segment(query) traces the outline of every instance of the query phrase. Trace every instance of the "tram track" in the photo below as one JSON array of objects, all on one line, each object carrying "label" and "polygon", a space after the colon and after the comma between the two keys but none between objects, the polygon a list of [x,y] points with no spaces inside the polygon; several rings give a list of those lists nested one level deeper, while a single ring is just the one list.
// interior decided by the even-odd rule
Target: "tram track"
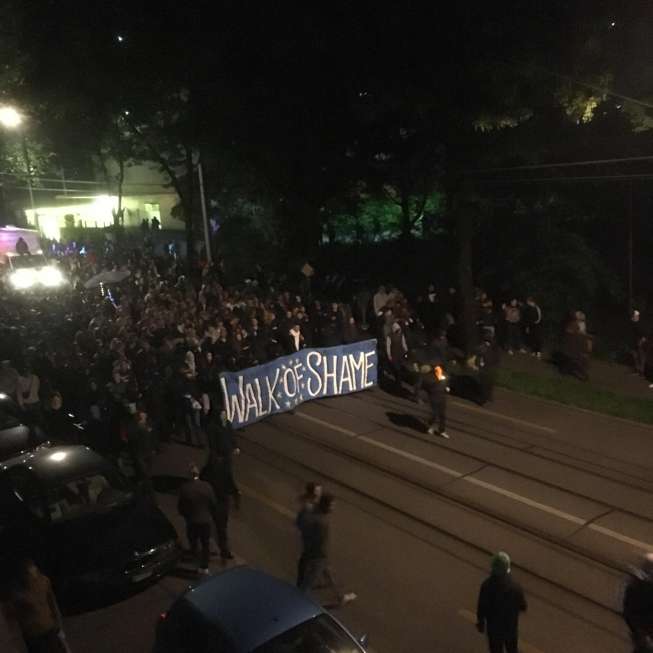
[{"label": "tram track", "polygon": [[[268,423],[269,428],[316,448],[319,453],[330,454],[350,463],[363,467],[372,473],[384,475],[400,485],[418,490],[452,507],[494,523],[522,538],[527,538],[540,545],[544,545],[562,555],[591,564],[595,571],[607,576],[616,584],[622,576],[626,566],[590,550],[526,525],[518,523],[469,499],[462,499],[447,493],[446,488],[440,489],[420,482],[383,465],[368,460],[351,452],[324,442],[301,431],[276,424]],[[387,509],[398,513],[438,533],[486,554],[492,553],[492,548],[472,538],[462,536],[453,529],[401,508],[390,498],[374,494],[344,478],[332,470],[325,470],[322,466],[314,464],[300,455],[292,455],[258,439],[253,439],[242,433],[241,440],[262,450],[298,465],[314,476],[319,475],[331,484],[336,484]],[[536,578],[583,599],[600,608],[615,613],[615,607],[611,601],[598,599],[594,594],[550,578],[522,560],[517,566]],[[244,453],[249,453],[247,445]]]},{"label": "tram track", "polygon": [[[449,441],[446,450],[485,466],[496,468],[526,480],[532,481],[581,499],[598,503],[619,512],[651,523],[653,530],[653,519],[636,512],[622,504],[611,503],[603,498],[599,498],[572,488],[568,485],[553,482],[542,475],[527,474],[514,466],[507,465],[496,459],[491,459],[459,449]],[[526,447],[508,444],[503,441],[488,437],[465,426],[462,427],[452,420],[455,432],[501,447],[510,449],[518,454],[540,460],[591,476],[600,481],[615,483],[623,487],[649,494],[653,506],[653,487],[599,472],[561,459],[544,455],[532,450],[531,446]],[[407,428],[403,429],[396,428],[393,424],[367,416],[367,420],[381,429],[396,433],[416,442],[434,444],[434,440],[420,435]],[[326,408],[346,413],[356,419],[361,417],[342,408],[321,404]],[[373,402],[379,408],[384,408],[379,403]],[[616,475],[622,473],[611,468]],[[557,452],[563,457],[563,452]],[[356,397],[355,401],[362,401]],[[539,449],[540,445],[533,445]]]},{"label": "tram track", "polygon": [[[485,426],[481,427],[470,425],[455,418],[449,418],[448,421],[456,431],[482,441],[526,454],[545,461],[566,466],[572,469],[606,480],[616,482],[624,486],[651,493],[653,499],[653,470],[639,465],[641,476],[625,472],[620,469],[571,455],[566,451],[553,448],[544,444],[528,443],[525,447],[523,442],[510,435]],[[407,412],[417,413],[424,418],[428,418],[428,411],[416,405],[407,405],[392,398],[382,403],[375,398],[368,398],[350,394],[351,401],[371,404],[383,410],[392,407]],[[395,431],[412,439],[424,442],[430,441],[426,438],[405,430],[397,429],[393,424],[366,417],[371,422],[382,428]],[[353,417],[360,418],[360,416],[340,407],[336,408],[327,402],[319,404],[330,409],[346,412]],[[623,460],[602,453],[600,458],[609,459],[622,465],[635,466]],[[595,452],[581,448],[557,438],[558,442],[568,447],[572,447],[590,454],[595,454]],[[498,463],[456,450],[459,454],[485,461],[499,467]],[[533,449],[546,450],[551,455],[546,455]],[[603,468],[603,473],[590,468]],[[509,471],[520,474],[511,468],[505,468]],[[517,444],[511,444],[508,440],[513,440]],[[548,437],[546,441],[550,442],[552,438]],[[562,461],[558,456],[567,459]],[[531,435],[528,437],[543,437]],[[493,433],[497,437],[491,437]],[[573,462],[569,462],[570,457]]]}]

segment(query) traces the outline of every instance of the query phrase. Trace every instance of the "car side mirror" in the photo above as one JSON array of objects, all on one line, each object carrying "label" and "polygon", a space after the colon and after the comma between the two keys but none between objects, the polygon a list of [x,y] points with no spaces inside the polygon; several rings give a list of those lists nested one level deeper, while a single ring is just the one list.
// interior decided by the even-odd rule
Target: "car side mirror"
[{"label": "car side mirror", "polygon": [[369,641],[369,637],[366,633],[359,638],[359,643],[364,649],[367,648]]}]

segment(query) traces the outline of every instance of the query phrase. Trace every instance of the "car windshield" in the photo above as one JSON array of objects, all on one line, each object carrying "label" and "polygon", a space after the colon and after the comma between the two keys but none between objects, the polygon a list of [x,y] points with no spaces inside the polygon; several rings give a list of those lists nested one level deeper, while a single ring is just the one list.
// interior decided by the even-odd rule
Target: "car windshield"
[{"label": "car windshield", "polygon": [[91,513],[99,513],[108,511],[131,500],[133,494],[126,481],[116,471],[105,469],[101,469],[82,476],[63,481],[45,488],[45,497],[47,510],[52,521],[60,521]]},{"label": "car windshield", "polygon": [[326,614],[322,614],[297,626],[271,640],[255,650],[255,653],[363,653],[361,649],[335,620]]},{"label": "car windshield", "polygon": [[12,256],[11,259],[11,267],[15,270],[20,269],[40,267],[48,265],[48,261],[43,254],[33,254],[35,255]]}]

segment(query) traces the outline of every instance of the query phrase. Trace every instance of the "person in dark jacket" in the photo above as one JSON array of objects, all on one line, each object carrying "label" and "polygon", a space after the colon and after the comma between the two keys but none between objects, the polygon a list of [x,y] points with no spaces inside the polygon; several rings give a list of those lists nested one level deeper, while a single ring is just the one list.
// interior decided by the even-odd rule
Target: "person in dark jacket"
[{"label": "person in dark jacket", "polygon": [[310,482],[306,484],[304,493],[299,497],[299,510],[296,516],[295,523],[302,537],[302,553],[298,563],[297,580],[296,587],[301,587],[304,579],[306,563],[304,552],[308,546],[304,536],[308,534],[308,529],[305,529],[307,520],[314,510],[322,494],[322,486],[313,482]]},{"label": "person in dark jacket", "polygon": [[390,334],[386,336],[385,351],[388,363],[388,368],[394,379],[394,384],[397,391],[401,393],[402,389],[401,383],[402,377],[402,367],[408,351],[406,339],[402,327],[396,320],[392,325]]},{"label": "person in dark jacket", "polygon": [[[200,479],[200,473],[198,467],[193,464],[190,468],[191,479],[183,484],[179,492],[178,505],[178,512],[185,519],[187,535],[190,548],[198,562],[198,573],[208,575],[209,571],[210,539],[212,521],[216,521],[217,501],[213,487],[206,481]],[[201,552],[198,557],[198,545],[201,546]]]},{"label": "person in dark jacket", "polygon": [[[209,423],[207,430],[210,449],[216,453],[218,457],[222,459],[227,476],[228,488],[230,494],[234,496],[235,507],[238,508],[241,494],[235,481],[233,474],[233,456],[240,455],[240,450],[237,445],[235,433],[233,428],[227,417],[226,410],[223,408],[218,411],[212,411],[212,418]],[[217,417],[213,417],[217,413]]]},{"label": "person in dark jacket", "polygon": [[356,593],[344,593],[338,588],[328,561],[330,533],[330,517],[333,507],[333,496],[323,493],[313,511],[306,515],[302,522],[302,532],[303,548],[302,555],[305,563],[303,579],[298,588],[305,592],[310,592],[320,578],[324,578],[328,587],[336,592],[339,604],[343,604],[355,600]]},{"label": "person in dark jacket", "polygon": [[632,653],[642,653],[652,650],[653,646],[653,554],[649,553],[644,558],[642,563],[638,569],[633,570],[626,585],[623,601],[623,617],[630,631],[634,648]]},{"label": "person in dark jacket", "polygon": [[233,558],[228,542],[228,523],[230,508],[230,498],[235,495],[230,475],[226,463],[226,459],[214,451],[210,454],[208,462],[201,471],[200,478],[211,485],[216,499],[216,505],[213,517],[216,530],[216,537],[221,557],[223,563]]},{"label": "person in dark jacket", "polygon": [[518,623],[520,613],[527,610],[527,605],[524,593],[520,585],[511,577],[511,561],[507,553],[499,552],[492,558],[491,575],[482,583],[479,594],[477,609],[477,630],[481,633],[487,633],[490,653],[518,653]]},{"label": "person in dark jacket", "polygon": [[640,311],[634,309],[631,314],[630,323],[631,332],[630,347],[633,359],[634,368],[637,373],[644,376],[647,359],[647,330],[641,319]]},{"label": "person in dark jacket", "polygon": [[435,435],[437,430],[437,435],[448,440],[450,437],[446,431],[446,418],[447,396],[449,390],[448,381],[448,377],[443,364],[434,366],[432,372],[426,375],[423,384],[428,395],[432,413],[427,432],[431,435]]}]

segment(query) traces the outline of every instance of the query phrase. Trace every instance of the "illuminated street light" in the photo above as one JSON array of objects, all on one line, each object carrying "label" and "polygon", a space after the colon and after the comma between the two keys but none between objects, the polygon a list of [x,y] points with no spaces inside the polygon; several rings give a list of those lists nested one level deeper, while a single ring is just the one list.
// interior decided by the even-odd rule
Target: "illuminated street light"
[{"label": "illuminated street light", "polygon": [[0,107],[0,124],[7,129],[17,129],[23,122],[23,116],[14,108],[9,106]]},{"label": "illuminated street light", "polygon": [[[11,106],[0,107],[0,125],[9,130],[17,130],[24,123],[24,119],[21,113]],[[31,209],[34,217],[36,217],[33,192],[32,175],[26,136],[24,132],[22,134],[22,147],[25,166],[27,174],[27,181],[29,193]]]}]

